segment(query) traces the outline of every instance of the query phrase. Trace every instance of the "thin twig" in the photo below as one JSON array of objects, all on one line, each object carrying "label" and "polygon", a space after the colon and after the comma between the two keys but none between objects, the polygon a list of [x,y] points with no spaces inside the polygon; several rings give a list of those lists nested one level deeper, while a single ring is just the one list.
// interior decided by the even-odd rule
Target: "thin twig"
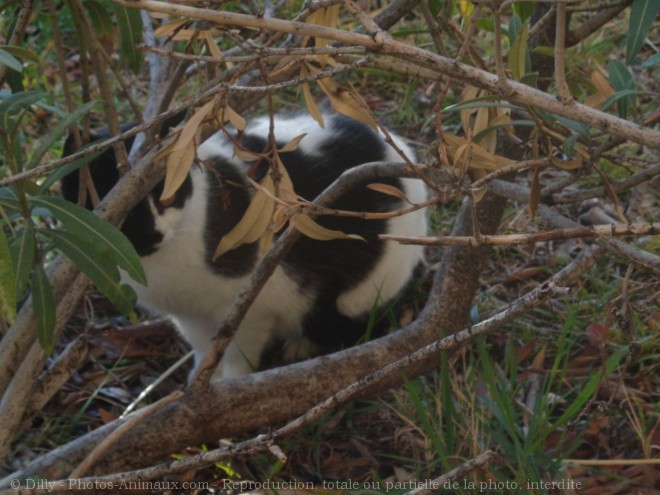
[{"label": "thin twig", "polygon": [[[656,163],[631,176],[626,179],[619,181],[610,183],[609,188],[616,193],[624,191],[643,183],[657,178],[660,173],[660,163]],[[552,202],[556,204],[562,204],[578,202],[593,198],[606,196],[607,192],[604,186],[600,186],[593,188],[585,189],[573,192],[568,192],[552,195]]]},{"label": "thin twig", "polygon": [[565,2],[559,2],[556,4],[557,14],[556,19],[555,52],[554,56],[555,66],[555,82],[560,98],[566,103],[570,103],[573,99],[566,80],[565,67],[565,58],[566,38],[567,20],[566,9],[567,7]]},{"label": "thin twig", "polygon": [[[502,326],[540,304],[554,295],[565,291],[550,280],[504,307],[490,318],[454,334],[436,341],[371,373],[309,409],[306,413],[291,421],[273,432],[242,442],[185,458],[139,470],[91,478],[62,480],[49,482],[47,490],[51,493],[82,490],[91,483],[112,485],[138,480],[153,480],[168,475],[206,466],[237,455],[246,455],[269,450],[278,439],[288,436],[339,406],[348,402],[374,385],[391,377],[403,373],[406,369],[426,360],[442,351],[453,350],[471,341],[478,336],[487,334]],[[11,490],[0,490],[0,495],[14,495],[26,492]],[[31,493],[46,493],[38,489]]]},{"label": "thin twig", "polygon": [[464,479],[467,474],[475,470],[483,467],[499,455],[494,450],[487,450],[476,457],[467,461],[456,468],[430,481],[420,482],[420,487],[404,493],[404,495],[425,495],[445,491],[449,491],[453,489],[458,490],[464,487],[462,483],[453,483],[455,480]]},{"label": "thin twig", "polygon": [[[604,242],[609,249],[624,257],[629,261],[639,263],[657,273],[660,273],[660,257],[651,253],[612,238],[604,237],[600,237],[599,241]],[[489,190],[498,195],[510,198],[520,202],[528,203],[530,190],[523,186],[497,180],[490,183]],[[577,223],[560,214],[554,209],[546,205],[541,204],[538,209],[537,214],[554,225],[560,228],[571,228],[580,227]]]},{"label": "thin twig", "polygon": [[477,247],[483,245],[516,245],[557,240],[565,240],[577,238],[625,236],[639,236],[660,234],[660,223],[635,223],[626,225],[620,224],[604,224],[581,227],[557,229],[544,232],[501,235],[480,235],[479,237],[451,236],[407,237],[382,234],[378,239],[396,241],[403,244],[438,246],[448,245]]},{"label": "thin twig", "polygon": [[553,96],[516,81],[510,81],[511,94],[499,87],[497,76],[483,70],[468,66],[421,48],[403,43],[382,32],[376,37],[310,24],[274,19],[267,19],[224,11],[219,12],[163,2],[156,0],[117,0],[120,5],[133,8],[143,8],[150,11],[205,20],[222,25],[241,26],[262,29],[269,29],[298,35],[319,37],[361,46],[415,62],[425,67],[433,69],[461,80],[466,83],[488,90],[515,103],[533,106],[574,120],[578,122],[596,127],[604,131],[656,149],[660,149],[660,132],[625,120],[576,102],[568,105]]}]

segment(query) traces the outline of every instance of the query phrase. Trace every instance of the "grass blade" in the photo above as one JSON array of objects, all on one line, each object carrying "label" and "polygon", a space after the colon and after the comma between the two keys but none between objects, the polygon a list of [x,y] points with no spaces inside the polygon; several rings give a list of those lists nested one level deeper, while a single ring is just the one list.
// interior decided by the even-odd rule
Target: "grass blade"
[{"label": "grass blade", "polygon": [[37,336],[40,344],[46,354],[51,354],[53,345],[53,335],[55,330],[56,318],[56,311],[54,298],[50,284],[41,265],[39,264],[33,268],[31,280],[33,307],[37,325]]}]

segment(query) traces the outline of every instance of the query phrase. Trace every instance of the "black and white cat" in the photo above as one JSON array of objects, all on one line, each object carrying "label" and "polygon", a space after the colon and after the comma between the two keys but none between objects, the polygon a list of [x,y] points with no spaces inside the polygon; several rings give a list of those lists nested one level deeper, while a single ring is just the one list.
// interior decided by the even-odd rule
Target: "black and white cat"
[{"label": "black and white cat", "polygon": [[[217,370],[215,378],[248,374],[258,368],[264,351],[275,342],[283,344],[285,353],[291,355],[310,347],[326,351],[352,345],[364,335],[370,312],[393,301],[409,283],[423,259],[423,248],[378,240],[377,235],[383,233],[417,236],[426,235],[427,223],[423,210],[387,220],[369,220],[324,215],[316,220],[325,227],[363,237],[367,242],[351,239],[316,241],[303,236],[287,255],[263,289],[246,316]],[[137,292],[139,305],[158,313],[171,316],[195,352],[196,363],[200,362],[219,326],[261,256],[257,243],[243,245],[227,252],[213,262],[212,258],[219,240],[240,221],[254,192],[245,175],[255,166],[236,157],[234,145],[224,132],[218,132],[198,147],[197,156],[199,165],[195,165],[171,204],[166,207],[159,203],[162,183],[128,215],[121,228],[141,257],[148,281],[148,288],[126,279]],[[372,161],[402,161],[401,157],[370,127],[340,115],[325,115],[325,129],[307,115],[275,118],[274,132],[279,148],[301,134],[306,133],[296,150],[280,154],[298,195],[312,200],[347,169]],[[374,212],[391,211],[407,205],[396,197],[366,188],[364,184],[343,196],[333,207],[346,210]],[[113,154],[109,151],[90,165],[99,196],[106,194],[118,178]],[[250,122],[241,139],[242,147],[262,153],[267,143],[270,122],[267,117]],[[426,200],[425,185],[418,179],[378,180],[400,188],[413,204]],[[63,180],[62,189],[65,198],[77,200],[78,174],[71,174]],[[397,145],[414,163],[414,154],[398,136],[391,135]],[[265,164],[254,175],[258,181],[266,173]],[[72,152],[70,141],[64,151]]]}]

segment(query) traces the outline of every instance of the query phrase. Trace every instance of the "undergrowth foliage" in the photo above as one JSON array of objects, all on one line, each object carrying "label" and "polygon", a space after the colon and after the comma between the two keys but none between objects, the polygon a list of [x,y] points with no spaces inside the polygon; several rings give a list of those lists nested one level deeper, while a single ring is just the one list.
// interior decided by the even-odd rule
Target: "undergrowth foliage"
[{"label": "undergrowth foliage", "polygon": [[[221,489],[271,481],[347,481],[382,493],[447,488],[454,492],[515,493],[651,493],[659,478],[658,281],[660,254],[657,195],[660,143],[657,84],[660,61],[657,44],[659,0],[540,2],[406,0],[376,1],[210,2],[204,7],[153,0],[44,0],[0,4],[0,196],[0,456],[6,479],[0,481],[0,494],[14,480],[52,478],[95,476],[97,480],[199,479]],[[183,388],[181,374],[166,368],[182,354],[157,341],[167,322],[152,331],[135,310],[135,292],[120,281],[120,269],[140,284],[147,282],[137,253],[115,225],[163,177],[162,203],[166,205],[198,162],[195,149],[215,130],[242,131],[255,114],[305,111],[322,126],[324,106],[374,128],[396,149],[384,124],[409,138],[421,157],[418,167],[430,191],[430,201],[390,212],[359,212],[365,218],[389,218],[427,207],[434,229],[429,238],[390,238],[390,242],[428,245],[429,268],[416,294],[392,320],[392,347],[374,346],[365,360],[359,347],[330,364],[263,379],[266,386],[249,380],[235,395],[254,393],[262,410],[288,411],[284,416],[253,418],[240,407],[218,406],[203,375],[189,389],[144,414],[142,436],[123,430],[121,447],[136,452],[133,460],[115,453],[114,438],[96,452],[96,444],[126,419],[117,419],[126,410]],[[323,241],[352,237],[317,224],[316,215],[341,214],[297,195],[278,155],[298,148],[303,133],[279,149],[272,137],[261,154],[235,146],[237,157],[269,167],[238,226],[217,242],[215,258],[243,244],[258,242],[273,270],[286,248],[273,235],[283,229]],[[111,148],[124,179],[102,203],[84,172],[87,162]],[[94,213],[58,198],[58,180],[77,169],[83,171],[79,205],[94,202]],[[238,308],[224,323],[208,360],[217,362],[242,316]],[[164,432],[161,445],[145,439],[160,421],[208,430]],[[269,392],[279,379],[308,386],[292,400]],[[551,287],[505,325],[506,315],[550,278]],[[502,314],[502,322],[451,342],[458,330]],[[502,217],[482,206],[496,195],[509,201]],[[402,191],[374,180],[371,188],[411,203]],[[202,397],[198,422],[174,422]],[[108,323],[128,325],[131,339],[99,329]],[[434,359],[417,362],[411,353],[435,344]],[[64,136],[71,135],[80,151],[62,159]],[[109,139],[86,146],[93,129],[107,127]],[[263,282],[256,275],[246,293],[248,306]],[[252,438],[257,429],[285,424],[274,434]],[[185,113],[184,121],[169,130],[164,121]],[[482,229],[482,216],[489,216],[499,230]],[[165,469],[156,464],[173,454],[177,460]],[[95,471],[92,461],[103,455],[110,459]],[[350,401],[382,391],[380,400]],[[96,289],[79,304],[89,280]],[[64,480],[51,489],[66,491]]]}]

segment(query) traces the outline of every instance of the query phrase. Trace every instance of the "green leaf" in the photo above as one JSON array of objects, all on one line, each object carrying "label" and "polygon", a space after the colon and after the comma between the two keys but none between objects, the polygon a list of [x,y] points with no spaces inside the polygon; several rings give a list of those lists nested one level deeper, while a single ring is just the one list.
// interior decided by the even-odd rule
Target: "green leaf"
[{"label": "green leaf", "polygon": [[[617,60],[613,59],[609,61],[607,66],[608,70],[609,81],[612,86],[617,92],[636,88],[635,80],[632,74],[626,66]],[[630,95],[618,101],[617,106],[620,118],[626,118],[629,109],[634,107],[636,99],[634,95]]]},{"label": "green leaf", "polygon": [[610,96],[602,105],[601,108],[602,112],[607,110],[612,106],[619,100],[631,96],[644,95],[646,92],[633,89],[629,89],[627,90],[623,90],[617,91],[614,95]]},{"label": "green leaf", "polygon": [[41,265],[39,264],[33,268],[31,281],[33,308],[37,326],[37,336],[40,344],[46,354],[51,354],[53,345],[53,337],[55,329],[56,319],[56,308],[54,298],[50,284]]},{"label": "green leaf", "polygon": [[61,230],[42,230],[41,232],[52,239],[55,246],[63,252],[94,284],[112,303],[119,310],[125,314],[131,314],[136,301],[136,294],[129,286],[121,284],[118,269],[112,261],[104,256],[99,254],[92,244],[68,232]]},{"label": "green leaf", "polygon": [[91,253],[104,256],[126,271],[134,280],[144,285],[147,283],[143,268],[134,247],[120,231],[91,212],[79,206],[57,197],[47,196],[35,196],[29,200],[30,206],[40,206],[49,209],[52,213],[63,225],[66,230],[78,239],[87,243],[92,247]]},{"label": "green leaf", "polygon": [[513,76],[516,81],[520,81],[527,72],[527,67],[528,49],[527,45],[528,35],[528,27],[525,23],[517,34],[515,41],[513,42],[509,51],[508,60],[508,64]]},{"label": "green leaf", "polygon": [[39,57],[35,53],[30,50],[23,47],[11,45],[0,45],[0,49],[12,55],[16,58],[30,61],[36,63],[40,63]]},{"label": "green leaf", "polygon": [[16,297],[14,271],[12,265],[12,260],[4,230],[0,228],[0,316],[11,324],[14,324],[16,313]]},{"label": "green leaf", "polygon": [[83,166],[88,164],[104,152],[98,152],[91,155],[81,158],[61,167],[57,168],[54,172],[50,174],[47,178],[39,187],[35,194],[46,194],[55,183],[59,181],[64,177]]},{"label": "green leaf", "polygon": [[514,3],[512,7],[514,12],[523,22],[527,20],[532,15],[534,8],[534,2],[528,1],[524,2],[520,2]]},{"label": "green leaf", "polygon": [[39,140],[39,144],[35,147],[30,160],[27,165],[27,169],[31,169],[37,166],[46,152],[51,148],[52,144],[62,136],[70,126],[89,112],[95,104],[93,100],[79,107],[74,111],[56,124],[48,134]]},{"label": "green leaf", "polygon": [[1,48],[0,49],[0,64],[5,65],[14,70],[18,72],[22,72],[22,63],[7,51]]},{"label": "green leaf", "polygon": [[136,47],[142,42],[142,22],[140,12],[136,9],[127,9],[114,3],[115,12],[120,36],[120,45],[119,47],[120,59],[123,63],[126,66],[136,74],[138,74],[142,66],[142,53]]},{"label": "green leaf", "polygon": [[39,91],[30,91],[26,92],[21,92],[13,94],[0,104],[0,129],[4,129],[8,131],[11,129],[10,124],[11,124],[10,117],[15,113],[21,110],[27,109],[31,105],[48,95],[47,93]]},{"label": "green leaf", "polygon": [[83,5],[91,22],[95,35],[98,39],[113,40],[114,32],[111,13],[100,3],[94,0],[84,0]]},{"label": "green leaf", "polygon": [[566,127],[570,129],[578,134],[583,137],[589,137],[590,133],[590,128],[586,125],[556,114],[548,114],[553,118],[554,118]]},{"label": "green leaf", "polygon": [[642,64],[642,67],[647,68],[654,68],[660,66],[660,53],[656,53],[653,55],[647,60]]},{"label": "green leaf", "polygon": [[569,159],[573,158],[574,154],[574,148],[578,137],[575,133],[566,139],[563,144],[562,147],[564,153]]},{"label": "green leaf", "polygon": [[16,294],[20,297],[23,293],[29,281],[32,270],[35,264],[36,256],[36,241],[32,225],[28,223],[20,232],[15,241],[11,244],[10,249],[12,256],[15,278]]},{"label": "green leaf", "polygon": [[[579,412],[596,390],[602,379],[602,369],[599,368],[584,385],[576,398],[565,411],[559,419],[553,425],[554,428],[559,428],[565,424]],[[630,352],[628,347],[624,346],[615,351],[606,361],[606,373],[612,373],[620,361]]]},{"label": "green leaf", "polygon": [[632,4],[627,36],[626,59],[626,63],[631,64],[642,46],[648,32],[657,16],[660,9],[660,0],[634,0]]},{"label": "green leaf", "polygon": [[20,205],[13,187],[9,187],[5,187],[0,189],[0,207],[14,211],[20,211]]}]

